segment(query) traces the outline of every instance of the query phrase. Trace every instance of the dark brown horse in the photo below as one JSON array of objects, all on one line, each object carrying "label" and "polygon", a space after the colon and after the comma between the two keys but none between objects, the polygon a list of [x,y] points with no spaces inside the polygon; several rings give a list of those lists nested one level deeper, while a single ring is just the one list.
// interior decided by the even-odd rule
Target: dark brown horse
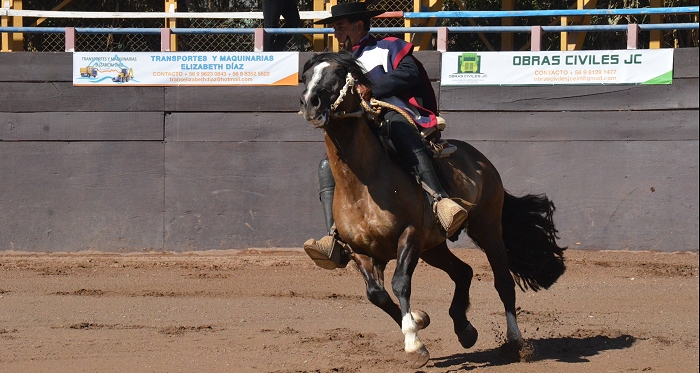
[{"label": "dark brown horse", "polygon": [[[350,52],[316,54],[304,66],[303,80],[305,85],[301,98],[301,114],[316,127],[324,129],[324,138],[331,170],[336,182],[333,212],[338,233],[353,250],[352,256],[364,277],[368,299],[391,316],[399,325],[405,337],[405,349],[412,367],[420,367],[427,363],[430,355],[416,333],[429,324],[427,314],[410,308],[411,278],[419,259],[446,272],[455,283],[455,291],[449,310],[457,337],[464,348],[473,347],[479,334],[466,317],[469,300],[469,289],[473,273],[472,268],[454,255],[448,248],[444,234],[434,216],[426,194],[413,177],[391,158],[377,137],[374,124],[354,88],[356,84],[371,85]],[[436,165],[443,178],[443,185],[451,197],[460,198],[473,204],[465,227],[468,235],[486,254],[494,274],[495,287],[505,307],[507,326],[507,343],[518,348],[522,347],[523,340],[516,321],[515,282],[523,289],[537,290],[551,286],[564,271],[563,250],[555,242],[557,231],[552,220],[554,205],[545,195],[514,197],[504,190],[499,173],[485,156],[464,141],[448,140],[459,149],[448,158],[440,159]],[[400,305],[395,304],[383,286],[385,265],[395,258],[397,262],[391,285]]]}]

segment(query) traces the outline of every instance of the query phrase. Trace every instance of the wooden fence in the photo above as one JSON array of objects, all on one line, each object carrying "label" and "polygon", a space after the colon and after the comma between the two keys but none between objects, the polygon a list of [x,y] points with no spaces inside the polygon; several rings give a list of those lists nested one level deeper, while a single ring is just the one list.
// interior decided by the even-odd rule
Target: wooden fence
[{"label": "wooden fence", "polygon": [[[39,251],[74,251],[90,249],[104,251],[189,250],[298,247],[308,238],[324,235],[325,226],[318,198],[316,168],[324,153],[322,134],[296,114],[301,87],[73,87],[71,53],[14,53],[0,54],[0,250]],[[698,250],[698,118],[698,48],[674,50],[674,79],[671,85],[543,86],[535,87],[439,87],[440,52],[416,52],[429,72],[439,96],[441,112],[449,124],[444,136],[468,141],[488,156],[500,171],[507,189],[513,193],[547,193],[558,207],[555,216],[561,235],[561,244],[579,248],[677,251]],[[452,245],[466,248],[472,245],[466,237]],[[302,65],[311,54],[301,53]]]}]

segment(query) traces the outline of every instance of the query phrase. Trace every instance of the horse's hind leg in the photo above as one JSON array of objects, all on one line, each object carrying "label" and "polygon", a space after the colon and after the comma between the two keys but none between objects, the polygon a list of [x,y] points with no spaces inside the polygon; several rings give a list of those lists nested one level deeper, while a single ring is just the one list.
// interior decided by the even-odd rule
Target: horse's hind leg
[{"label": "horse's hind leg", "polygon": [[517,322],[516,315],[516,304],[515,283],[509,270],[507,253],[505,245],[502,238],[502,230],[500,222],[500,216],[489,218],[477,218],[469,221],[469,232],[470,236],[478,246],[482,248],[486,254],[494,275],[494,285],[504,306],[506,315],[507,325],[507,331],[506,336],[508,344],[520,349],[524,344]]},{"label": "horse's hind leg", "polygon": [[455,333],[464,348],[470,348],[476,343],[478,336],[478,332],[467,319],[466,314],[469,304],[469,291],[473,274],[472,268],[453,254],[448,248],[446,242],[444,242],[438,246],[421,254],[421,258],[428,264],[446,272],[455,283],[455,289],[453,298],[449,310],[449,315],[453,320]]}]

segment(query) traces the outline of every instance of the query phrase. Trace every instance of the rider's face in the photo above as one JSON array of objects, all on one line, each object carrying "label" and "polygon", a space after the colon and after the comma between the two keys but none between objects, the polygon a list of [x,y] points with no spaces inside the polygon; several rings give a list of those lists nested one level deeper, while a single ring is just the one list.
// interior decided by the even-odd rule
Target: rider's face
[{"label": "rider's face", "polygon": [[338,42],[342,44],[349,37],[353,46],[357,44],[362,38],[365,34],[363,21],[359,21],[351,22],[347,19],[341,19],[333,23],[334,35]]}]

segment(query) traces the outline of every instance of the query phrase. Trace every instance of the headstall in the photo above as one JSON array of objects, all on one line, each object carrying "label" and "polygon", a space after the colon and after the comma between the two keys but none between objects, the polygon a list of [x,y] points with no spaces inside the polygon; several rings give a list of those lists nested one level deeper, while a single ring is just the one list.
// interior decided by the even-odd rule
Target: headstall
[{"label": "headstall", "polygon": [[371,114],[375,115],[375,112],[361,99],[362,103],[362,107],[357,110],[352,112],[340,111],[335,111],[338,107],[343,101],[348,92],[355,87],[355,80],[351,73],[347,73],[345,84],[341,90],[340,89],[339,95],[335,102],[331,105],[329,109],[330,113],[329,117],[336,119],[355,118],[360,118],[367,110]]}]

